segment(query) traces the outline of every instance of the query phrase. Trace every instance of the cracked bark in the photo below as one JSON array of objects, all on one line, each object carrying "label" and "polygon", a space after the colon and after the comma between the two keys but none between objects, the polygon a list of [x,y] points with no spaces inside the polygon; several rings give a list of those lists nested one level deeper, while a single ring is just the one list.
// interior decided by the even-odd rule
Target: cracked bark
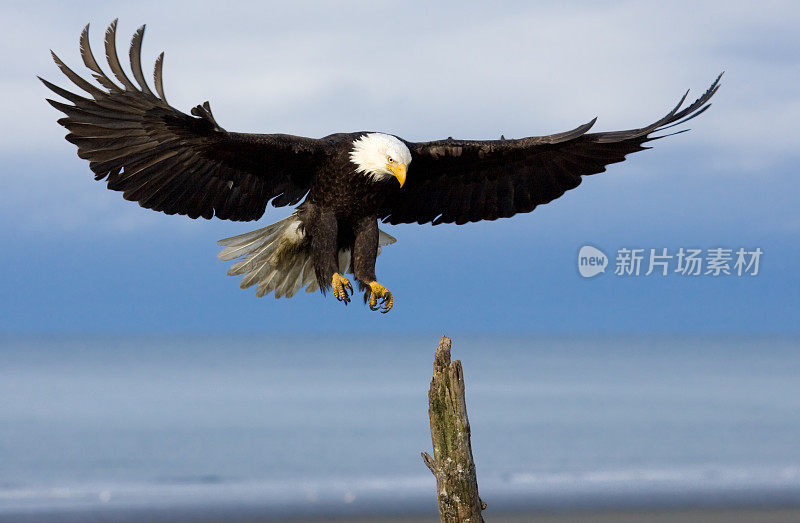
[{"label": "cracked bark", "polygon": [[472,455],[470,439],[470,430],[465,401],[465,387],[461,362],[457,360],[451,362],[451,340],[443,335],[435,352],[432,378],[429,391],[429,418],[434,456],[422,451],[423,461],[436,478],[440,522],[445,523],[474,523],[485,522],[480,512],[487,507],[479,497],[475,466]]}]

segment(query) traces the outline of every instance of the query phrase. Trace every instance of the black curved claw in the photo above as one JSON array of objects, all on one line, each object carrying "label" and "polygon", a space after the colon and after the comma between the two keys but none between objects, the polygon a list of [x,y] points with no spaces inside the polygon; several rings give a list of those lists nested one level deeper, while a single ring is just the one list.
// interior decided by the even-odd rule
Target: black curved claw
[{"label": "black curved claw", "polygon": [[334,295],[338,301],[343,302],[346,306],[350,301],[350,296],[353,292],[352,284],[348,280],[337,273],[332,279],[332,283]]},{"label": "black curved claw", "polygon": [[393,306],[393,297],[391,292],[387,291],[384,296],[380,305],[382,315],[389,312]]},{"label": "black curved claw", "polygon": [[382,285],[373,282],[374,284],[370,284],[371,292],[367,301],[367,302],[371,311],[380,311],[382,314],[387,312],[393,307],[393,300],[392,293]]}]

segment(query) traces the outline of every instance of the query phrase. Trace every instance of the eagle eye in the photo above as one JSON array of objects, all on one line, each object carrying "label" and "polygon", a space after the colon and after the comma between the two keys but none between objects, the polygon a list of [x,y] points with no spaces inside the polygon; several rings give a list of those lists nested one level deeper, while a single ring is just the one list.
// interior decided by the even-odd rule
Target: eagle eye
[{"label": "eagle eye", "polygon": [[394,163],[394,159],[390,156],[387,156],[387,161],[390,163]]}]

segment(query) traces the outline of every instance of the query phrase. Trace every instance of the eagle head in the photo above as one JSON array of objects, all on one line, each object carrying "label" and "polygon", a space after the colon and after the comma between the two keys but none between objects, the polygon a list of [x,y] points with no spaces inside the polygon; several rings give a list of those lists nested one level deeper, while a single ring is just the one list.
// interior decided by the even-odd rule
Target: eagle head
[{"label": "eagle head", "polygon": [[380,181],[394,176],[402,187],[405,182],[407,170],[412,158],[409,150],[403,142],[394,136],[380,133],[368,133],[355,140],[350,155],[350,161],[356,165],[356,172],[362,173],[374,181]]}]

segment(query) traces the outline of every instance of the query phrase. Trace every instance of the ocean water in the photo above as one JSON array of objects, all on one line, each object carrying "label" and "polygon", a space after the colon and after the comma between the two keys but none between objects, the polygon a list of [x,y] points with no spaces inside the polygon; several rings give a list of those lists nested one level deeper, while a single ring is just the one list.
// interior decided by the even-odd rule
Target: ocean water
[{"label": "ocean water", "polygon": [[[420,451],[431,451],[426,398],[436,336],[382,338],[352,334],[325,338],[218,337],[24,338],[0,340],[0,518],[36,517],[48,514],[112,514],[121,512],[200,511],[206,515],[233,509],[271,516],[435,511],[434,480],[420,459]],[[453,340],[453,356],[463,362],[474,453],[481,494],[491,510],[727,504],[754,505],[800,503],[800,340],[783,338],[606,337],[602,338],[485,338],[464,336]]]}]

